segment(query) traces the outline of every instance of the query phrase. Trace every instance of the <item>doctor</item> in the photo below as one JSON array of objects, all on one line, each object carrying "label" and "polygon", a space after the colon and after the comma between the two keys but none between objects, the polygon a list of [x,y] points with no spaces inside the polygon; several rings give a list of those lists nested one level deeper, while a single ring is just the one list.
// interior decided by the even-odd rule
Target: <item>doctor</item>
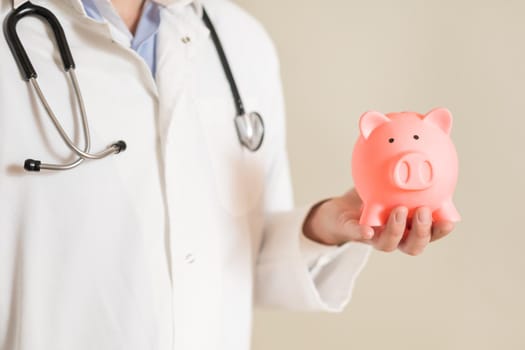
[{"label": "doctor", "polygon": [[[450,221],[431,225],[429,208],[420,208],[408,231],[406,227],[406,208],[395,208],[386,226],[374,229],[357,225],[361,202],[355,190],[313,206],[293,209],[285,141],[285,123],[278,62],[273,45],[260,25],[230,2],[221,0],[173,0],[153,2],[138,0],[34,0],[55,14],[64,28],[77,67],[76,72],[89,118],[92,149],[102,149],[112,140],[126,140],[127,150],[100,160],[88,160],[72,170],[29,173],[22,170],[23,159],[31,157],[57,163],[71,162],[76,159],[55,129],[33,89],[24,82],[5,40],[0,40],[0,350],[162,350],[249,349],[253,304],[303,310],[339,311],[348,303],[356,277],[364,266],[371,247],[384,251],[400,250],[412,255],[419,254],[430,241],[443,237],[454,228]],[[39,19],[27,18],[18,24],[19,35],[38,72],[38,80],[55,114],[75,143],[83,145],[82,123],[72,87],[65,74],[49,27]],[[266,138],[256,153],[240,145],[232,119],[237,113],[209,30],[202,21],[203,5],[217,29],[247,110],[257,110],[264,118]],[[0,0],[0,18],[6,18],[13,6],[11,0]]]}]

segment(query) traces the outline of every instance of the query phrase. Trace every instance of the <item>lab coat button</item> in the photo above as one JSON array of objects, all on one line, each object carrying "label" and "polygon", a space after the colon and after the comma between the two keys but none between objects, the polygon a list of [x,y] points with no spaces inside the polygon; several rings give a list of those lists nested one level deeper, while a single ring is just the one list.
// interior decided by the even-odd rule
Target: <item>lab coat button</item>
[{"label": "lab coat button", "polygon": [[186,44],[190,42],[191,41],[190,37],[186,36],[184,37],[182,37],[181,40],[184,44]]},{"label": "lab coat button", "polygon": [[194,263],[195,259],[195,258],[193,254],[187,254],[184,259],[187,264],[191,264]]}]

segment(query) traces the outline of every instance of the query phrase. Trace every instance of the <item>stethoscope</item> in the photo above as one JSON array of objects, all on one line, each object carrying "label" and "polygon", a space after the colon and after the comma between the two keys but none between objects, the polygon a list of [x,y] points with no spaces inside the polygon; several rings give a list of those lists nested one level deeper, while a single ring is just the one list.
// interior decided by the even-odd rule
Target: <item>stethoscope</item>
[{"label": "stethoscope", "polygon": [[[98,153],[90,153],[91,144],[89,126],[85,107],[78,81],[75,72],[75,64],[63,28],[54,14],[46,8],[32,4],[29,0],[20,4],[20,0],[13,0],[13,9],[6,18],[4,28],[5,36],[14,57],[21,71],[24,80],[28,82],[35,92],[58,132],[68,147],[77,155],[77,159],[71,162],[60,164],[44,163],[39,160],[26,159],[24,163],[24,170],[37,172],[43,169],[48,170],[67,170],[75,168],[87,159],[101,159],[113,154],[117,154],[126,150],[127,144],[121,140],[113,143]],[[19,21],[26,16],[37,16],[42,18],[51,28],[55,37],[64,68],[72,84],[80,111],[85,142],[82,149],[74,143],[63,128],[49,104],[37,81],[38,76],[16,32],[16,26]],[[254,152],[258,150],[262,144],[265,132],[264,122],[260,114],[256,112],[246,113],[244,106],[223,48],[215,29],[206,11],[203,8],[203,20],[209,31],[231,90],[236,110],[234,122],[240,144],[249,150]]]}]

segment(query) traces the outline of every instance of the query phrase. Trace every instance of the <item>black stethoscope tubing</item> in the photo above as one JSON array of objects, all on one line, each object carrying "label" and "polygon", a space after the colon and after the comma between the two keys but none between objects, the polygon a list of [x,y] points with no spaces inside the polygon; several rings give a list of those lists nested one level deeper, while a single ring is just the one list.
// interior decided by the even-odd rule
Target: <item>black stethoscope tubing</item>
[{"label": "black stethoscope tubing", "polygon": [[229,62],[227,58],[220,40],[212,22],[211,21],[205,9],[203,7],[203,21],[210,32],[210,35],[220,59],[224,72],[228,81],[235,105],[237,115],[244,115],[245,113],[244,105],[241,97],[230,66]]},{"label": "black stethoscope tubing", "polygon": [[16,31],[16,25],[21,19],[27,16],[35,16],[40,17],[48,23],[54,34],[62,60],[64,68],[66,72],[76,67],[63,29],[55,15],[50,11],[43,7],[35,5],[28,1],[12,11],[7,17],[5,21],[4,31],[7,41],[20,68],[24,79],[27,81],[38,76]]}]

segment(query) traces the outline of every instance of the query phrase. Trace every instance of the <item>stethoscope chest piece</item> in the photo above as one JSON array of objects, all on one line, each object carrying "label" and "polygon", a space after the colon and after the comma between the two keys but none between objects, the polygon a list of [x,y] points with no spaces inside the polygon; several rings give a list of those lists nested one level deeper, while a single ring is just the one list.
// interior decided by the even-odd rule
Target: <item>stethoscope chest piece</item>
[{"label": "stethoscope chest piece", "polygon": [[255,112],[250,112],[235,117],[235,124],[239,140],[246,148],[253,152],[257,151],[261,147],[264,137],[264,133],[265,131],[263,119],[259,113]]}]

